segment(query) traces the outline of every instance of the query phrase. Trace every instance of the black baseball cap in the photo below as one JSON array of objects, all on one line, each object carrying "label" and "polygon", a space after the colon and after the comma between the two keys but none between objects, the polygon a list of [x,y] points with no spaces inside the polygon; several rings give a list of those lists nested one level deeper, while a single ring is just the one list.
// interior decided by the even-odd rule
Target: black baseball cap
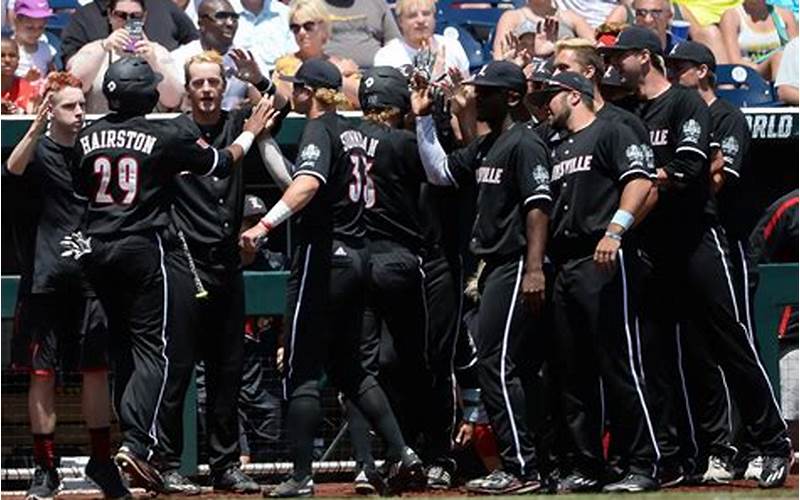
[{"label": "black baseball cap", "polygon": [[663,55],[663,49],[659,38],[655,31],[649,28],[634,25],[623,30],[618,36],[615,43],[609,46],[602,46],[597,48],[602,54],[606,54],[631,50],[641,50],[646,49],[654,54]]},{"label": "black baseball cap", "polygon": [[494,87],[512,90],[525,95],[527,88],[526,78],[522,68],[508,61],[492,61],[482,67],[476,75],[471,79],[463,83],[466,84],[487,87]]},{"label": "black baseball cap", "polygon": [[267,208],[265,203],[260,197],[253,195],[248,195],[245,196],[243,212],[243,217],[246,218],[256,216],[264,216],[267,212]]},{"label": "black baseball cap", "polygon": [[601,85],[605,86],[614,87],[626,87],[626,80],[613,65],[608,65],[603,76],[601,80]]},{"label": "black baseball cap", "polygon": [[530,76],[529,80],[536,82],[546,82],[552,75],[554,69],[553,64],[553,57],[546,59],[535,59],[530,62],[533,67],[533,70]]},{"label": "black baseball cap", "polygon": [[313,58],[305,61],[293,76],[282,75],[279,79],[290,82],[302,84],[315,89],[319,88],[340,89],[342,84],[342,77],[340,72],[336,66],[323,58]]},{"label": "black baseball cap", "polygon": [[545,81],[545,88],[537,93],[550,94],[565,90],[576,91],[594,99],[594,88],[592,82],[584,76],[578,73],[570,71],[565,71],[554,75]]},{"label": "black baseball cap", "polygon": [[401,71],[393,67],[385,66],[377,66],[365,73],[361,79],[358,92],[361,109],[366,110],[377,108],[397,107],[402,112],[407,112],[410,108],[410,92],[408,86],[408,81]]},{"label": "black baseball cap", "polygon": [[676,45],[666,57],[667,61],[687,61],[699,65],[703,64],[707,66],[711,72],[716,72],[716,60],[714,55],[708,47],[703,44],[691,41],[685,41]]}]

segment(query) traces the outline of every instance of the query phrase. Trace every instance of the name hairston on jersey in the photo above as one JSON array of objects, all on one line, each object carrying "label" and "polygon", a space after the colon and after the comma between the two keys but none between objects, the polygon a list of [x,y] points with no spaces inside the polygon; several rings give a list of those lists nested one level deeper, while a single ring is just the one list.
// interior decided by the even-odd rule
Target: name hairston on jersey
[{"label": "name hairston on jersey", "polygon": [[121,148],[130,149],[141,152],[145,154],[151,154],[158,139],[154,136],[137,131],[127,130],[99,130],[81,138],[80,141],[84,156],[99,149]]},{"label": "name hairston on jersey", "polygon": [[365,136],[359,130],[347,130],[340,135],[340,140],[345,151],[349,151],[353,149],[360,149],[364,151],[368,157],[374,157],[376,149],[379,143],[379,140]]},{"label": "name hairston on jersey", "polygon": [[554,165],[552,170],[551,181],[558,181],[561,177],[583,171],[587,171],[591,169],[591,163],[593,155],[585,155],[565,160]]}]

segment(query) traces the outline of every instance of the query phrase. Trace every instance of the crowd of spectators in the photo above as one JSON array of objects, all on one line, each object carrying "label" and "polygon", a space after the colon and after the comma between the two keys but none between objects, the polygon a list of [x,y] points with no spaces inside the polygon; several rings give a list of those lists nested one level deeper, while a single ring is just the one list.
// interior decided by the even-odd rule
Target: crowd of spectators
[{"label": "crowd of spectators", "polygon": [[[87,97],[87,112],[102,113],[108,109],[99,87],[107,64],[129,53],[144,57],[161,75],[159,111],[178,110],[185,96],[183,66],[188,57],[213,48],[225,58],[227,85],[224,107],[231,110],[257,97],[256,87],[273,82],[285,97],[291,90],[279,77],[293,74],[304,60],[322,55],[338,66],[344,78],[345,109],[358,109],[357,92],[361,71],[374,65],[404,66],[411,63],[421,48],[434,48],[436,78],[453,67],[466,76],[474,68],[455,30],[437,29],[437,5],[435,0],[399,0],[392,5],[383,0],[82,0],[65,16],[64,11],[54,12],[47,0],[3,0],[2,113],[33,113],[46,75],[56,69],[68,69],[82,80]],[[518,8],[504,9],[486,43],[485,58],[504,59],[525,54],[524,60],[547,59],[559,39],[578,37],[607,44],[624,26],[635,24],[653,29],[659,36],[666,52],[687,37],[708,45],[719,63],[742,65],[754,69],[762,78],[775,84],[777,98],[788,105],[797,105],[797,68],[798,0],[576,0],[528,0]]]}]

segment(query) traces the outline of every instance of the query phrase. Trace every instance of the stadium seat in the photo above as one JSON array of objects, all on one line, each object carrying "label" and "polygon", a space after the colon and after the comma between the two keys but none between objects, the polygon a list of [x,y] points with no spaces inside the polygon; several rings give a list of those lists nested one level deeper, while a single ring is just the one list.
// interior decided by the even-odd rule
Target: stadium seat
[{"label": "stadium seat", "polygon": [[747,66],[739,65],[719,65],[716,72],[717,86],[717,95],[722,98],[741,108],[750,107],[767,107],[780,105],[779,101],[775,98],[774,89],[771,83],[766,81],[753,69]]},{"label": "stadium seat", "polygon": [[490,61],[492,57],[491,52],[491,33],[488,37],[488,41],[481,41],[481,37],[474,31],[470,29],[481,25],[477,25],[470,23],[459,24],[454,25],[442,23],[437,23],[437,31],[446,36],[452,36],[458,39],[465,51],[469,62],[470,73],[475,71]]}]

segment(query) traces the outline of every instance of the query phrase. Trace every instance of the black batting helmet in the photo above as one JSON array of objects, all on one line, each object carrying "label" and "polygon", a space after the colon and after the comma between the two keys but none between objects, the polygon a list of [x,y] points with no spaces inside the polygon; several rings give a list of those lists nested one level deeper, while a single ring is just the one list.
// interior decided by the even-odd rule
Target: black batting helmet
[{"label": "black batting helmet", "polygon": [[362,76],[359,87],[359,98],[361,109],[365,111],[378,108],[397,107],[403,114],[410,110],[410,94],[407,77],[397,68],[385,66],[377,66],[372,68]]},{"label": "black batting helmet", "polygon": [[150,66],[144,59],[137,57],[124,57],[108,66],[103,82],[103,92],[108,101],[109,109],[120,113],[131,114],[145,114],[153,110],[159,99],[159,93],[156,87],[162,79],[161,75],[154,72]]}]

